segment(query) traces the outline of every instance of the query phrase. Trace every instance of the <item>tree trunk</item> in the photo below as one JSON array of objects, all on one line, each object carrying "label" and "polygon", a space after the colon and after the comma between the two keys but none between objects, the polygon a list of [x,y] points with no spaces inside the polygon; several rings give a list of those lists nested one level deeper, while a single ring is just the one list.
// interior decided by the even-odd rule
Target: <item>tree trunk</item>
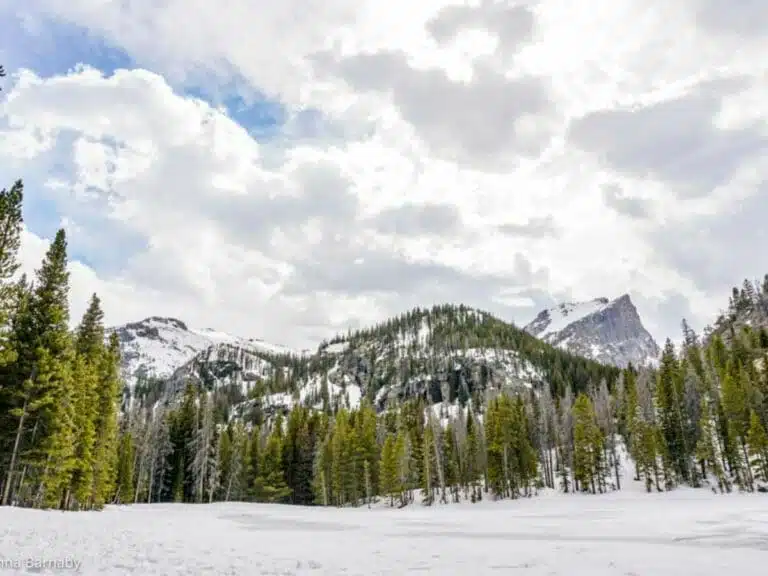
[{"label": "tree trunk", "polygon": [[151,504],[153,485],[154,485],[155,467],[153,463],[150,468],[150,472],[148,486],[148,492],[147,503]]},{"label": "tree trunk", "polygon": [[752,470],[748,452],[746,444],[743,437],[741,439],[741,445],[745,460],[745,471],[746,469],[745,479],[748,485],[750,491],[754,491],[754,484]]},{"label": "tree trunk", "polygon": [[26,395],[22,409],[22,413],[20,417],[15,438],[14,445],[5,485],[3,491],[2,501],[0,504],[4,506],[8,504],[15,465],[19,450],[23,431],[23,425],[27,415],[26,410],[28,403],[28,398]]}]

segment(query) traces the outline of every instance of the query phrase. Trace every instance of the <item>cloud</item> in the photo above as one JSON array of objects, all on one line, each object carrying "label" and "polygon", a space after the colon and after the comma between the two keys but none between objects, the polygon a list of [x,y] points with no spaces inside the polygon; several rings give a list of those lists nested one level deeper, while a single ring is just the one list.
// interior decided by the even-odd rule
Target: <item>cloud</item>
[{"label": "cloud", "polygon": [[715,214],[698,216],[682,224],[669,224],[661,226],[653,235],[653,241],[662,257],[671,266],[694,279],[695,283],[708,292],[722,294],[721,306],[725,306],[731,286],[740,285],[744,278],[754,279],[761,278],[767,272],[763,256],[763,247],[768,238],[765,228],[765,219],[768,214],[768,176],[749,198]]},{"label": "cloud", "polygon": [[640,198],[630,197],[626,196],[620,186],[616,184],[605,184],[602,189],[606,205],[613,209],[617,212],[626,216],[637,219],[646,219],[650,217],[650,209],[648,201]]},{"label": "cloud", "polygon": [[[639,0],[616,0],[599,11],[565,0],[530,2],[381,2],[232,0],[224,11],[200,0],[112,3],[95,0],[11,0],[7,10],[35,24],[38,36],[58,25],[68,43],[81,36],[120,57],[124,69],[77,51],[91,68],[49,69],[33,59],[6,84],[0,104],[0,177],[9,182],[22,175],[29,189],[24,264],[30,270],[58,224],[68,227],[73,258],[73,302],[86,302],[91,291],[102,293],[109,323],[155,314],[177,315],[190,323],[307,347],[337,330],[382,319],[412,306],[452,300],[488,309],[522,324],[554,301],[631,293],[656,338],[677,334],[681,313],[697,328],[710,321],[728,297],[722,288],[762,273],[755,235],[768,210],[760,195],[768,170],[764,162],[767,130],[765,39],[736,14],[749,8],[746,1],[717,20],[706,16],[715,4],[694,0],[659,7]],[[30,30],[13,32],[31,43]]]},{"label": "cloud", "polygon": [[533,218],[522,224],[516,223],[506,223],[499,226],[499,229],[505,234],[512,236],[517,236],[533,238],[541,238],[557,236],[559,231],[553,217],[550,215],[542,218]]},{"label": "cloud", "polygon": [[725,0],[695,0],[694,5],[698,22],[708,30],[730,33],[738,35],[759,36],[768,37],[768,11],[761,0],[746,0],[736,3]]},{"label": "cloud", "polygon": [[727,183],[742,164],[765,153],[768,146],[764,131],[754,126],[737,129],[720,129],[715,124],[716,117],[725,96],[741,84],[738,80],[699,87],[680,96],[640,108],[603,110],[591,113],[575,121],[568,132],[571,143],[603,158],[606,165],[611,169],[640,178],[654,178],[662,181],[684,196],[708,194],[715,188]]},{"label": "cloud", "polygon": [[371,219],[373,224],[378,231],[384,234],[412,236],[452,236],[461,226],[462,222],[460,213],[456,206],[447,204],[404,204],[399,206],[386,209],[379,213]]},{"label": "cloud", "polygon": [[546,115],[552,113],[545,80],[532,76],[524,76],[512,79],[488,67],[482,66],[475,68],[471,84],[450,79],[443,70],[435,69],[416,70],[409,65],[405,54],[396,52],[372,54],[359,54],[342,60],[337,64],[339,74],[357,91],[372,91],[391,94],[396,108],[435,154],[451,161],[478,167],[510,166],[516,164],[516,155],[533,156],[539,154],[547,144],[550,136]]},{"label": "cloud", "polygon": [[427,24],[427,29],[438,42],[445,43],[455,39],[460,32],[467,29],[476,28],[486,29],[496,36],[501,50],[504,55],[513,55],[525,43],[532,40],[535,26],[535,16],[530,7],[523,4],[515,4],[499,3],[488,0],[484,0],[479,6],[459,5],[450,5],[443,8]]}]

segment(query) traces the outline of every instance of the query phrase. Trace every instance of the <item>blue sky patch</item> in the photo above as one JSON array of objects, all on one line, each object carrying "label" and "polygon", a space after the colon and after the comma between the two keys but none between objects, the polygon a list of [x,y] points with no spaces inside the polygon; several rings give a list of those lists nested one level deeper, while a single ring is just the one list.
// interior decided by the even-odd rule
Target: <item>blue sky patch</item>
[{"label": "blue sky patch", "polygon": [[[24,218],[30,231],[41,237],[52,238],[64,219],[71,221],[78,231],[70,236],[70,256],[92,267],[101,274],[117,272],[134,256],[147,248],[147,239],[107,216],[109,208],[104,199],[75,199],[67,189],[53,189],[45,184],[49,181],[71,182],[75,171],[71,155],[74,134],[61,133],[54,149],[24,164],[22,171],[0,160],[0,174],[4,179],[0,185],[9,186],[16,178],[23,177],[25,184]],[[153,67],[79,26],[28,12],[23,3],[14,0],[0,8],[0,21],[4,22],[0,61],[9,75],[24,67],[44,78],[68,73],[81,64],[96,68],[107,76],[120,69],[145,68],[152,71]],[[279,141],[318,136],[323,124],[323,114],[315,109],[295,113],[250,85],[245,79],[234,74],[231,81],[209,83],[210,79],[205,76],[198,77],[195,85],[174,85],[174,89],[185,95],[195,97],[226,110],[228,115],[259,141]],[[12,78],[7,78],[3,86],[5,94],[12,89]]]},{"label": "blue sky patch", "polygon": [[8,24],[4,26],[3,39],[4,48],[0,54],[3,58],[6,71],[11,73],[20,68],[29,68],[42,77],[66,73],[82,62],[98,69],[109,75],[118,69],[134,67],[135,63],[125,51],[110,45],[81,27],[66,23],[34,16],[25,16],[9,15],[0,11],[0,15]]}]

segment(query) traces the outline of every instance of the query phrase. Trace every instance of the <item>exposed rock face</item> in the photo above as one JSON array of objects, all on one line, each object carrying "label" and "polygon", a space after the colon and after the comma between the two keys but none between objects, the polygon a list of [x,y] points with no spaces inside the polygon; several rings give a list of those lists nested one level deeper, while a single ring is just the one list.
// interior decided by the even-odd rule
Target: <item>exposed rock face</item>
[{"label": "exposed rock face", "polygon": [[198,382],[209,390],[226,386],[235,386],[246,392],[255,381],[272,377],[274,370],[273,365],[264,358],[264,353],[249,346],[226,343],[216,343],[194,355],[192,359],[175,370],[169,379],[169,393],[179,392],[188,381]]},{"label": "exposed rock face", "polygon": [[543,311],[524,329],[530,333],[553,345],[579,355],[607,364],[624,367],[631,363],[636,366],[654,364],[657,360],[661,349],[644,327],[637,310],[627,294],[613,300],[600,298],[587,302],[561,304],[554,308]]}]

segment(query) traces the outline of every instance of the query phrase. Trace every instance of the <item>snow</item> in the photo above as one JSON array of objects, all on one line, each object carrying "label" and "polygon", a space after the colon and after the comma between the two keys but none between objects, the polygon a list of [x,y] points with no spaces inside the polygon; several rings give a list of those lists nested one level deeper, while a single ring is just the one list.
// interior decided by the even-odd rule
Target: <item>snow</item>
[{"label": "snow", "polygon": [[[139,322],[112,329],[122,331],[133,338],[120,344],[124,356],[128,359],[123,368],[123,373],[129,385],[134,385],[136,375],[140,368],[144,368],[148,374],[161,378],[166,378],[172,375],[174,371],[194,358],[196,355],[214,345],[229,345],[236,346],[256,352],[279,354],[295,352],[283,346],[268,343],[256,338],[246,339],[209,328],[201,329],[190,328],[176,319],[152,317]],[[151,331],[156,335],[151,336],[145,335]]]},{"label": "snow", "polygon": [[324,351],[329,354],[339,354],[344,352],[348,347],[349,343],[345,341],[343,342],[338,342],[333,344],[329,344]]},{"label": "snow", "polygon": [[[704,490],[681,490],[660,494],[646,494],[630,491],[597,496],[551,494],[515,501],[449,504],[429,508],[417,505],[398,510],[378,504],[371,509],[308,508],[240,503],[223,503],[208,505],[163,504],[109,507],[102,512],[68,513],[0,507],[0,567],[5,575],[24,573],[24,563],[41,560],[80,563],[80,575],[154,574],[333,575],[399,575],[417,573],[442,575],[491,574],[625,576],[719,576],[726,572],[743,576],[764,576],[768,558],[768,499],[761,495],[716,495]],[[28,571],[44,575],[61,572],[30,567]]]},{"label": "snow", "polygon": [[536,336],[543,339],[549,336],[560,332],[572,324],[590,315],[601,311],[610,306],[612,303],[603,298],[599,298],[585,302],[580,302],[564,303],[554,308],[548,310],[549,314],[549,322],[541,333]]}]

